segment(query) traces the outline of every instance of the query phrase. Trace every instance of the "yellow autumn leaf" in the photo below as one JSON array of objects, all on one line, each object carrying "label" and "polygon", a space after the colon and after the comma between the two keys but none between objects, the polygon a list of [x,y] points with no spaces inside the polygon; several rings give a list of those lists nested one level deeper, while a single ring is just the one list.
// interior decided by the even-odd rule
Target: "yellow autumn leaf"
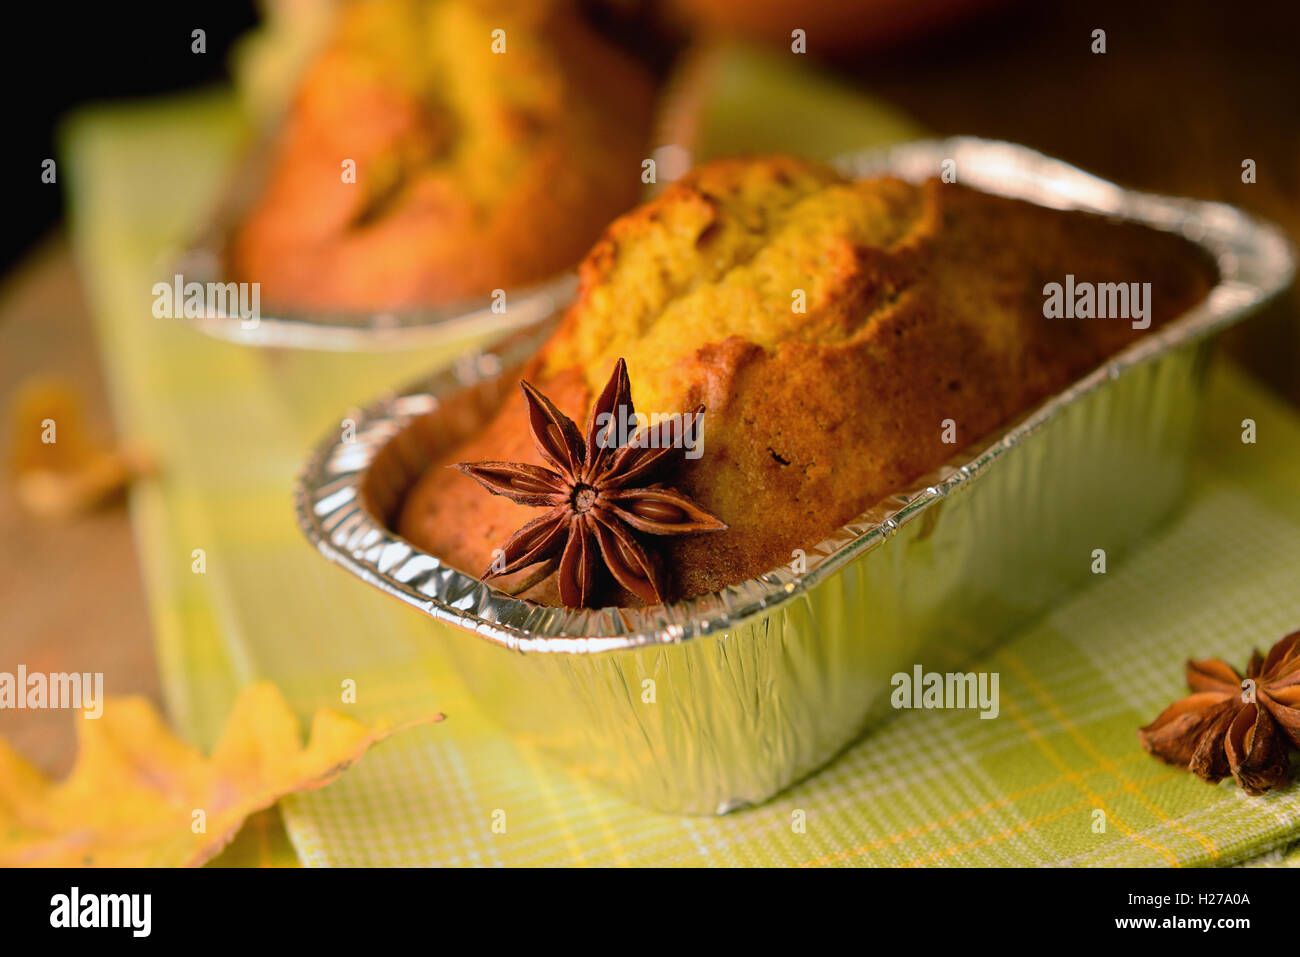
[{"label": "yellow autumn leaf", "polygon": [[8,456],[10,469],[16,474],[39,470],[66,471],[81,467],[98,449],[90,439],[85,425],[83,403],[72,384],[64,380],[49,378],[27,379],[8,402],[11,428],[11,443]]},{"label": "yellow autumn leaf", "polygon": [[[286,795],[322,787],[342,773],[372,745],[399,730],[386,723],[371,727],[327,709],[316,711],[307,745],[301,746],[301,726],[275,685],[262,681],[246,688],[237,700],[218,744],[207,758],[174,736],[150,701],[136,696],[107,699],[101,719],[78,719],[79,751],[70,775],[61,782],[51,782],[0,738],[0,866],[198,866],[215,856],[233,838],[246,818]],[[442,720],[438,714],[416,724]]]},{"label": "yellow autumn leaf", "polygon": [[149,458],[136,448],[115,446],[92,435],[87,427],[83,395],[70,383],[56,379],[36,378],[26,381],[9,402],[10,428],[8,466],[14,477],[17,501],[30,512],[41,517],[59,518],[83,511],[113,498],[135,478],[153,471]]}]

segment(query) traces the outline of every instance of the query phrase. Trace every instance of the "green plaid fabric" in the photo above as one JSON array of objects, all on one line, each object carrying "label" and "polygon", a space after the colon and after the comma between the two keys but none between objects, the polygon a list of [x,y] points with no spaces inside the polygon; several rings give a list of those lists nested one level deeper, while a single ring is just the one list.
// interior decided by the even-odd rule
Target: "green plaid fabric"
[{"label": "green plaid fabric", "polygon": [[[399,721],[437,709],[447,721],[406,732],[380,745],[330,787],[281,802],[288,837],[303,863],[315,865],[1169,865],[1297,862],[1300,786],[1254,799],[1227,784],[1211,787],[1140,752],[1134,731],[1183,691],[1181,661],[1189,655],[1221,655],[1237,663],[1300,625],[1300,482],[1300,420],[1231,369],[1216,368],[1203,448],[1186,508],[1138,552],[971,667],[1001,674],[1001,716],[989,722],[968,711],[905,711],[821,772],[762,807],[719,818],[670,818],[631,805],[515,744],[484,717],[438,651],[443,641],[468,641],[322,561],[295,530],[290,501],[291,481],[309,446],[357,404],[450,358],[436,352],[375,356],[272,352],[225,345],[150,312],[151,284],[168,275],[164,253],[201,214],[241,133],[231,101],[212,96],[82,114],[67,130],[64,168],[70,170],[76,243],[99,324],[117,418],[124,434],[156,451],[162,475],[132,492],[132,503],[171,718],[195,743],[211,745],[239,686],[255,677],[274,680],[304,718],[321,705]],[[243,836],[224,863],[282,863],[288,854],[263,832]],[[1258,444],[1239,441],[1243,418],[1257,421]],[[357,704],[340,702],[345,679],[356,681]],[[192,572],[194,549],[204,550],[206,573]]]}]

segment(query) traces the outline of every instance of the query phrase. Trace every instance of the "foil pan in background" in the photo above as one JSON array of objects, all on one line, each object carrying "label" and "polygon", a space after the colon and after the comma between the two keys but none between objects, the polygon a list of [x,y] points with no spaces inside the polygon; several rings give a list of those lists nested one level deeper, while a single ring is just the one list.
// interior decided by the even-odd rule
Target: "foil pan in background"
[{"label": "foil pan in background", "polygon": [[919,664],[952,670],[1089,577],[1094,548],[1105,548],[1110,563],[1170,514],[1183,490],[1197,433],[1211,335],[1242,318],[1291,281],[1293,257],[1280,232],[1224,205],[1132,193],[1020,146],[962,138],[918,143],[849,158],[842,165],[857,173],[891,171],[914,180],[934,174],[943,159],[955,159],[960,180],[980,188],[1061,208],[1088,209],[1177,231],[1208,248],[1217,258],[1223,279],[1198,308],[1153,332],[1017,422],[872,509],[815,548],[801,577],[786,567],[706,596],[649,609],[570,610],[544,607],[503,594],[410,545],[389,529],[403,496],[432,457],[457,445],[482,425],[515,382],[517,369],[545,339],[550,326],[528,329],[490,353],[366,409],[350,445],[329,439],[308,460],[295,491],[300,526],[324,556],[424,613],[483,705],[514,734],[634,800],[664,811],[708,815],[763,801],[828,762],[888,709],[891,676]]},{"label": "foil pan in background", "polygon": [[[353,352],[375,352],[457,346],[499,337],[543,321],[570,302],[578,283],[576,273],[568,272],[526,287],[506,289],[506,310],[494,313],[489,295],[435,306],[386,311],[286,311],[269,302],[255,323],[219,310],[189,320],[201,331],[216,338],[245,345],[279,348]],[[166,258],[165,279],[181,274],[186,282],[224,283],[232,279],[225,271],[225,252],[234,230],[260,192],[268,171],[265,159],[271,147],[267,139],[238,164],[209,217],[185,247]]]}]

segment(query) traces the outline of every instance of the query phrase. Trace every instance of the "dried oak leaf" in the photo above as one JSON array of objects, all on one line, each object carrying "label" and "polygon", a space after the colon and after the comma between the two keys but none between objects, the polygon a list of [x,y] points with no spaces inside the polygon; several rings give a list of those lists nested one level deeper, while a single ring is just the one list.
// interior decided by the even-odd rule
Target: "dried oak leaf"
[{"label": "dried oak leaf", "polygon": [[1138,730],[1141,747],[1167,763],[1184,767],[1211,784],[1231,775],[1246,792],[1254,796],[1282,786],[1288,781],[1289,745],[1300,747],[1300,630],[1281,639],[1264,658],[1255,650],[1244,677],[1221,659],[1187,661],[1187,682],[1192,694],[1170,705],[1152,723]]},{"label": "dried oak leaf", "polygon": [[[301,746],[301,726],[275,685],[262,681],[246,688],[237,699],[224,731],[211,756],[206,758],[173,735],[151,703],[140,696],[108,698],[99,720],[77,718],[79,749],[72,772],[62,782],[51,782],[0,739],[0,866],[199,866],[218,854],[233,838],[247,817],[289,794],[320,788],[335,779],[371,746],[399,729],[385,723],[371,727],[324,708],[315,713],[307,746]],[[442,720],[440,714],[413,724]]]}]

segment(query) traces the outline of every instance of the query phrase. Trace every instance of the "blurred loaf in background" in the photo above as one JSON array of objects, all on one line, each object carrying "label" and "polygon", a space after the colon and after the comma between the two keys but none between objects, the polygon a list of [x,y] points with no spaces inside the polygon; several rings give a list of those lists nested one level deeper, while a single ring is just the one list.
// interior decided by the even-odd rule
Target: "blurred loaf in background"
[{"label": "blurred loaf in background", "polygon": [[564,0],[359,0],[341,6],[331,37],[305,71],[274,148],[269,181],[232,243],[228,264],[238,280],[261,282],[263,304],[300,309],[396,309],[444,303],[546,279],[574,265],[608,221],[638,201],[641,159],[647,155],[653,84],[643,68],[592,30]]}]

